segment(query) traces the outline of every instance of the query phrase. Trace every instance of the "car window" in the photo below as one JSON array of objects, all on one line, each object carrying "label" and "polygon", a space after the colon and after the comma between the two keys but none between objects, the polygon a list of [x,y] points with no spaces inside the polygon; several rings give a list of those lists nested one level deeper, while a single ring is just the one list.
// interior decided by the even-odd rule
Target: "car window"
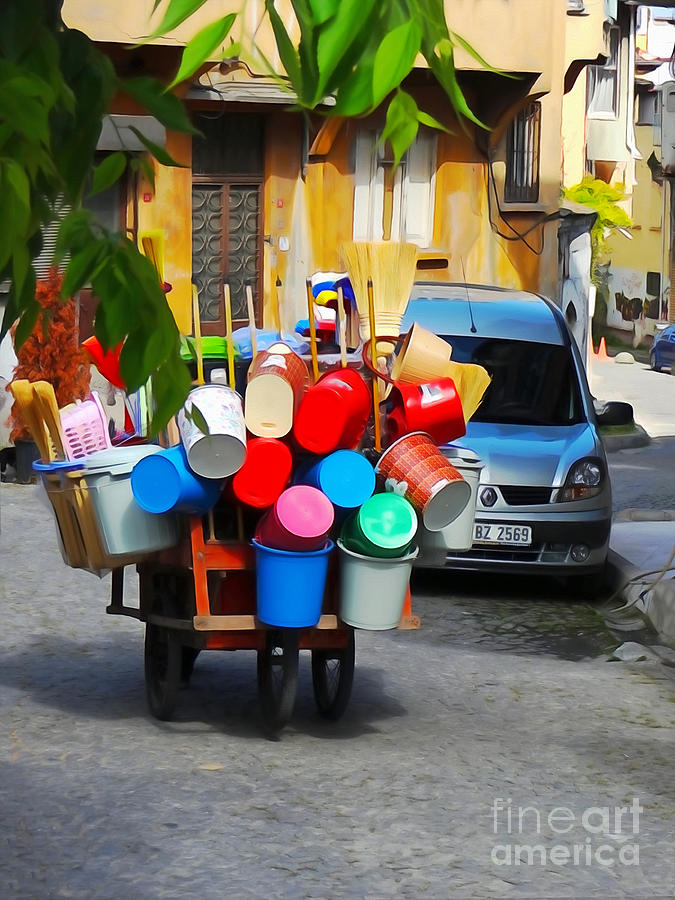
[{"label": "car window", "polygon": [[487,370],[492,379],[481,404],[473,417],[473,421],[509,424],[526,424],[558,426],[575,424],[585,420],[578,381],[569,347],[531,342],[469,336],[447,336],[443,338],[452,345],[452,361],[479,364]]}]

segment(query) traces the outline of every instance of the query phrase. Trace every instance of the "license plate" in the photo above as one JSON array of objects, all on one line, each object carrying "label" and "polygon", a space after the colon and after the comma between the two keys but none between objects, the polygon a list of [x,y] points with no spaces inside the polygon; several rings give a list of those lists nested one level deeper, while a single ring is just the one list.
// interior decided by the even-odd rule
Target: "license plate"
[{"label": "license plate", "polygon": [[530,526],[524,526],[508,525],[497,523],[475,523],[474,528],[474,543],[494,544],[503,545],[530,545],[532,540],[532,530]]}]

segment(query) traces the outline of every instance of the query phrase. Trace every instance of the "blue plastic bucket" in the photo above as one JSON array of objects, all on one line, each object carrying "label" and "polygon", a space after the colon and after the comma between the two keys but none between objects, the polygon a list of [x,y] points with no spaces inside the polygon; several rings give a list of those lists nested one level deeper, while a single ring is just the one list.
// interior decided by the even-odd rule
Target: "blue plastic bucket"
[{"label": "blue plastic bucket", "polygon": [[257,615],[261,622],[278,627],[300,628],[315,626],[320,619],[329,558],[334,546],[330,540],[323,549],[311,552],[291,552],[265,547],[254,540],[257,576]]},{"label": "blue plastic bucket", "polygon": [[184,448],[180,445],[156,453],[143,459],[136,464],[131,474],[131,485],[134,498],[137,504],[147,512],[158,514],[173,511],[189,514],[203,515],[214,506],[220,494],[222,485],[221,481],[198,476],[189,468]]},{"label": "blue plastic bucket", "polygon": [[371,497],[375,488],[375,473],[372,465],[362,453],[352,450],[342,449],[334,452],[315,463],[301,473],[297,480],[317,488],[323,492],[336,507],[343,509],[354,509],[360,506]]}]

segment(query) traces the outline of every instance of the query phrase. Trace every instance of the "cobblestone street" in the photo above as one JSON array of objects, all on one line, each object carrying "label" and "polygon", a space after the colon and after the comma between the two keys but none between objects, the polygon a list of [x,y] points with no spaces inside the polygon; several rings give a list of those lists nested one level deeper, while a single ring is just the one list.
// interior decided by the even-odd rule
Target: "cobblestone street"
[{"label": "cobblestone street", "polygon": [[[59,556],[50,515],[31,486],[1,485],[2,615],[0,697],[3,713],[1,794],[3,895],[22,898],[231,897],[327,898],[650,897],[671,895],[674,882],[672,757],[674,713],[671,670],[657,662],[609,663],[606,654],[618,644],[591,608],[539,583],[524,596],[522,582],[425,575],[417,578],[415,611],[423,621],[419,632],[357,633],[357,664],[352,701],[340,723],[325,723],[314,713],[308,657],[301,656],[300,689],[294,718],[277,743],[262,738],[257,710],[254,654],[202,653],[173,723],[154,722],[146,713],[142,669],[143,625],[105,615],[110,581],[65,568]],[[628,812],[618,839],[594,833],[580,821],[588,807],[629,807],[635,797],[640,803],[639,832],[633,835]],[[548,855],[552,847],[610,847],[609,865],[583,855],[578,863],[556,864]],[[508,844],[543,845],[547,858],[530,865],[502,864]],[[555,807],[567,807],[576,817],[566,833],[552,831],[546,818]],[[619,864],[622,841],[639,846],[639,864]],[[520,835],[515,809],[535,807],[524,821]],[[506,809],[515,810],[509,835]]]}]

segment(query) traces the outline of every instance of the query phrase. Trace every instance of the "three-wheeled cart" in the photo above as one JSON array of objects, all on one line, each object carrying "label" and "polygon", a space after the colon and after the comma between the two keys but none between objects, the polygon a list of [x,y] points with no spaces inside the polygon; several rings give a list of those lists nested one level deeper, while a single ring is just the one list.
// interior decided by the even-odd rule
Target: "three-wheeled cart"
[{"label": "three-wheeled cart", "polygon": [[338,719],[346,708],[351,692],[355,659],[354,630],[338,618],[337,561],[333,559],[324,596],[322,614],[315,628],[280,628],[264,626],[257,618],[254,548],[241,540],[223,540],[215,537],[212,517],[191,517],[188,521],[189,534],[178,546],[155,554],[151,559],[138,564],[140,607],[124,605],[124,568],[113,570],[111,603],[107,613],[134,617],[146,623],[144,664],[148,706],[152,715],[163,721],[172,718],[181,684],[188,682],[198,653],[203,650],[257,650],[257,682],[264,729],[271,735],[278,733],[292,715],[296,695],[299,649],[311,649],[313,690],[318,711],[325,718]]}]

